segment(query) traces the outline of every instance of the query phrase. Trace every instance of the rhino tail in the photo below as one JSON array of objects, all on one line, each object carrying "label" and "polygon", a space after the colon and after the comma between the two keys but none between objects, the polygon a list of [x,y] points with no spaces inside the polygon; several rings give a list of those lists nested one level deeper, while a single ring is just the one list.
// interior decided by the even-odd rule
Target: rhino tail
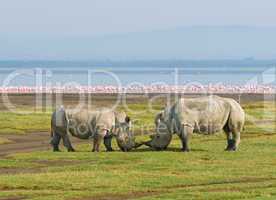
[{"label": "rhino tail", "polygon": [[62,104],[60,107],[60,112],[61,110],[64,114],[64,118],[66,129],[66,133],[69,134],[69,120],[68,115],[66,111],[66,110]]},{"label": "rhino tail", "polygon": [[128,123],[131,121],[129,116],[126,116],[125,118],[125,122]]}]

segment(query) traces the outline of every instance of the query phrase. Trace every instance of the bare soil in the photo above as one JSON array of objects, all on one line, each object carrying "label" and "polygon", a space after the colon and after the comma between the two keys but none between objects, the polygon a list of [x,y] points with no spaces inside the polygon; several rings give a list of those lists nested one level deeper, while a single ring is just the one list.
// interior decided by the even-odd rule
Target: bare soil
[{"label": "bare soil", "polygon": [[135,199],[144,197],[153,196],[167,192],[168,191],[146,191],[142,192],[143,191],[139,192],[132,192],[124,194],[113,194],[107,195],[109,194],[95,196],[93,197],[88,197],[84,198],[74,199],[72,200],[123,200],[121,199],[128,200]]},{"label": "bare soil", "polygon": [[[11,135],[3,135],[0,137],[6,138],[12,141],[12,143],[0,145],[0,159],[2,156],[2,158],[9,154],[27,152],[37,151],[44,150],[49,150],[52,148],[50,144],[50,133],[46,132],[39,132],[35,133],[31,133],[24,135],[15,135],[17,134]],[[71,138],[73,145],[75,144],[84,143],[88,143],[88,141],[86,140],[81,140],[77,138],[71,137]]]},{"label": "bare soil", "polygon": [[0,198],[0,200],[22,200],[26,198],[23,197],[3,197],[5,198]]}]

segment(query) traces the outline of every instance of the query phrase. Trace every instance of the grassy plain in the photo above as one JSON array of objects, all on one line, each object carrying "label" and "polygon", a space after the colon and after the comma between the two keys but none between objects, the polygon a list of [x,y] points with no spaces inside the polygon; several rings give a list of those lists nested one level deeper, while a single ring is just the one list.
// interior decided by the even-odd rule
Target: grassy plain
[{"label": "grassy plain", "polygon": [[[53,200],[73,199],[98,199],[102,200],[113,199],[139,199],[143,200],[152,199],[205,199],[215,200],[228,199],[276,199],[276,161],[275,157],[276,147],[276,134],[275,123],[276,107],[274,102],[250,102],[242,105],[247,113],[247,120],[244,133],[242,135],[242,143],[238,152],[224,152],[226,143],[225,136],[221,134],[210,136],[194,135],[191,140],[191,152],[183,153],[179,151],[180,143],[176,136],[167,151],[158,152],[152,151],[146,147],[142,147],[134,151],[127,153],[117,151],[109,153],[105,152],[95,153],[89,152],[91,148],[89,143],[76,146],[78,152],[70,153],[66,152],[54,153],[50,151],[40,151],[28,153],[17,153],[0,158],[0,198],[22,197],[26,199]],[[27,115],[5,112],[0,113],[0,120],[5,123],[0,124],[0,130],[5,129],[15,133],[26,133],[30,131],[42,131],[49,130],[50,108],[47,112],[35,113]],[[156,111],[147,110],[146,104],[134,103],[128,105],[132,111],[142,111],[129,113],[137,125],[146,124],[152,125],[152,120],[155,112],[162,107],[160,103],[155,105]],[[148,136],[137,136],[138,140],[144,140]],[[3,137],[9,132],[2,131]]]}]

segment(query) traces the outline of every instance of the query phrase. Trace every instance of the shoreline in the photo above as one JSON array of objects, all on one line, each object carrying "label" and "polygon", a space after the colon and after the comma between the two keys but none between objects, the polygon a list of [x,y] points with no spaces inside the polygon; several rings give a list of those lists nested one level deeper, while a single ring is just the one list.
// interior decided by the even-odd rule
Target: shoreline
[{"label": "shoreline", "polygon": [[0,94],[175,94],[182,93],[201,94],[260,94],[276,94],[276,85],[263,85],[259,84],[237,85],[231,85],[215,84],[203,85],[196,83],[190,83],[192,84],[182,85],[134,85],[125,87],[125,86],[104,85],[94,86],[80,86],[72,85],[56,87],[57,86],[51,86],[47,87],[41,86],[16,86],[0,87]]},{"label": "shoreline", "polygon": [[[165,103],[168,101],[173,101],[180,96],[186,98],[192,98],[196,97],[205,96],[209,94],[180,93],[162,94],[161,93],[157,94],[152,93],[148,94],[133,93],[123,94],[104,94],[100,93],[90,94],[77,94],[73,93],[61,94],[49,94],[45,93],[37,94],[33,94],[0,94],[0,110],[7,108],[7,103],[10,103],[16,106],[35,106],[39,105],[43,107],[58,105],[62,104],[67,105],[72,105],[80,103],[80,102],[89,103],[89,102],[95,105],[100,105],[104,106],[112,104],[118,101],[121,103],[123,102],[127,103],[156,102],[161,102]],[[223,97],[232,98],[241,104],[245,103],[254,102],[275,101],[276,97],[276,94],[262,94],[242,93],[244,94],[236,93],[229,94],[223,93],[219,93],[217,94],[213,94]]]}]

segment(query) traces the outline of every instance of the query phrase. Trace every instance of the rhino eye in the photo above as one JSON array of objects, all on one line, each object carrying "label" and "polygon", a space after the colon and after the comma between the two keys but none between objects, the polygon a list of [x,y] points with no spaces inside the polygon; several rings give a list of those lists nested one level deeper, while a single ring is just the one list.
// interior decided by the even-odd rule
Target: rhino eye
[{"label": "rhino eye", "polygon": [[68,122],[69,125],[71,125],[75,124],[73,119],[69,119]]}]

